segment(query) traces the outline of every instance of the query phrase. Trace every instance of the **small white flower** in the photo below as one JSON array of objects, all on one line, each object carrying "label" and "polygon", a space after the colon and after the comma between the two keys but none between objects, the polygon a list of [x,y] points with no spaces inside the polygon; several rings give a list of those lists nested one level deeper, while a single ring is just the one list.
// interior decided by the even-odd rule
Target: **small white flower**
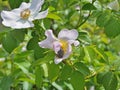
[{"label": "small white flower", "polygon": [[111,2],[108,4],[108,8],[113,9],[111,10],[119,11],[120,7],[119,9],[119,4],[118,0],[114,0],[116,1]]},{"label": "small white flower", "polygon": [[19,8],[14,9],[10,11],[2,11],[1,14],[2,20],[3,18],[2,24],[8,27],[10,27],[16,29],[25,28],[34,27],[34,25],[32,21],[37,19],[41,19],[46,17],[48,13],[48,10],[47,10],[40,12],[39,12],[41,9],[41,7],[44,2],[44,0],[31,0],[33,1],[29,3],[23,2],[22,3]]},{"label": "small white flower", "polygon": [[79,41],[76,40],[78,36],[78,34],[77,30],[73,29],[71,30],[63,29],[65,30],[61,30],[58,35],[58,38],[56,38],[53,34],[52,30],[47,30],[45,33],[45,35],[48,37],[46,39],[40,42],[39,41],[39,46],[43,48],[49,48],[54,50],[56,55],[55,58],[55,60],[54,60],[56,64],[60,63],[61,61],[69,57],[72,51],[72,47],[71,44],[75,44],[73,45],[78,46],[79,45]]}]

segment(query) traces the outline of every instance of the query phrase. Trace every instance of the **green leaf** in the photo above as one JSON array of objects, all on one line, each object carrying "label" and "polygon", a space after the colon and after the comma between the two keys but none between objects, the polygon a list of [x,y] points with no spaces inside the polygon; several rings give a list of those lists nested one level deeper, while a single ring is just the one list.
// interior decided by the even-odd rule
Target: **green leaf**
[{"label": "green leaf", "polygon": [[36,80],[32,79],[31,78],[30,75],[28,75],[30,78],[22,77],[19,78],[19,81],[32,83],[34,86],[35,82],[34,81]]},{"label": "green leaf", "polygon": [[107,72],[103,77],[103,81],[102,82],[105,89],[106,90],[116,90],[117,88],[118,81],[117,80],[116,76],[111,72]]},{"label": "green leaf", "polygon": [[85,4],[82,8],[82,10],[96,10],[96,8],[93,4],[89,3]]},{"label": "green leaf", "polygon": [[31,0],[23,0],[23,2],[27,2],[27,3]]},{"label": "green leaf", "polygon": [[78,39],[83,43],[87,44],[91,43],[91,40],[89,35],[88,32],[84,31],[80,31],[79,34],[79,35]]},{"label": "green leaf", "polygon": [[10,0],[8,1],[11,8],[14,9],[14,8],[18,8],[23,1],[24,0]]},{"label": "green leaf", "polygon": [[111,41],[111,47],[113,47],[115,51],[119,52],[120,50],[120,45],[119,47],[120,43],[120,35],[117,36],[113,39]]},{"label": "green leaf", "polygon": [[30,39],[27,45],[27,49],[30,50],[34,50],[38,48],[39,47],[38,42],[38,40],[39,42],[38,37],[34,37]]},{"label": "green leaf", "polygon": [[85,52],[83,47],[80,47],[80,58],[79,56],[80,60],[84,60],[83,59],[85,56]]},{"label": "green leaf", "polygon": [[41,64],[51,62],[49,61],[54,60],[54,53],[52,52],[50,52],[47,54],[42,58],[40,58],[33,63],[32,66],[40,65]]},{"label": "green leaf", "polygon": [[72,68],[70,66],[66,65],[62,68],[62,69],[61,73],[59,77],[61,80],[67,80],[70,76],[72,72]]},{"label": "green leaf", "polygon": [[100,12],[103,13],[99,15],[96,21],[96,24],[101,27],[104,27],[105,28],[105,32],[108,37],[114,37],[120,34],[120,20],[118,18],[111,14],[111,12],[107,11],[105,12]]},{"label": "green leaf", "polygon": [[1,79],[0,86],[0,90],[9,90],[11,85],[13,82],[13,78],[10,76],[5,76]]},{"label": "green leaf", "polygon": [[3,46],[6,51],[10,53],[18,46],[18,42],[17,41],[13,36],[10,31],[8,34],[7,32],[7,35],[3,38],[2,43]]},{"label": "green leaf", "polygon": [[87,46],[89,47],[85,47],[85,50],[87,50],[89,59],[92,61],[97,57],[95,52],[93,48],[95,47],[91,47]]},{"label": "green leaf", "polygon": [[63,0],[64,5],[67,7],[68,7],[69,3],[73,0]]},{"label": "green leaf", "polygon": [[1,70],[0,72],[0,77],[1,79],[4,75],[4,74]]},{"label": "green leaf", "polygon": [[79,1],[75,0],[72,1],[70,0],[71,1],[71,4],[70,2],[68,6],[73,6],[79,3],[77,2]]},{"label": "green leaf", "polygon": [[11,32],[14,38],[19,42],[23,42],[23,41],[25,37],[25,32],[22,30],[14,30]]},{"label": "green leaf", "polygon": [[43,75],[44,73],[42,67],[38,66],[40,67],[36,67],[35,72],[35,82],[38,88],[39,87],[40,88],[42,84],[43,80]]},{"label": "green leaf", "polygon": [[97,79],[97,83],[102,84],[102,80],[103,80],[104,73],[98,73],[96,77]]},{"label": "green leaf", "polygon": [[14,56],[14,60],[17,60],[20,59],[18,60],[22,59],[27,58],[27,57],[32,55],[33,53],[33,51],[25,51],[23,52],[22,52]]},{"label": "green leaf", "polygon": [[38,48],[34,50],[34,55],[35,59],[43,58],[46,54],[44,52],[45,50],[43,48],[39,47]]},{"label": "green leaf", "polygon": [[71,76],[71,77],[70,81],[74,89],[75,90],[84,90],[84,85],[85,83],[83,74],[79,73],[81,72],[75,71],[74,71]]},{"label": "green leaf", "polygon": [[47,29],[49,29],[51,26],[51,20],[46,18],[46,19],[43,20],[44,27]]},{"label": "green leaf", "polygon": [[59,66],[53,63],[50,64],[47,64],[48,70],[48,77],[50,80],[52,82],[56,80],[58,76],[60,68],[59,70]]},{"label": "green leaf", "polygon": [[85,55],[86,60],[89,62],[93,62],[94,59],[96,59],[97,55],[95,51],[94,52],[94,47],[90,46],[92,47],[88,46],[86,47],[84,47]]},{"label": "green leaf", "polygon": [[56,20],[62,20],[58,15],[53,13],[49,13],[47,16],[47,18],[48,18]]},{"label": "green leaf", "polygon": [[54,7],[50,6],[49,7],[49,12],[56,10],[55,9]]},{"label": "green leaf", "polygon": [[111,16],[110,13],[106,12],[101,12],[101,13],[97,18],[96,23],[98,26],[103,27],[107,24],[108,24],[108,22]]},{"label": "green leaf", "polygon": [[89,75],[90,73],[90,71],[86,65],[80,62],[78,62],[74,64],[74,67],[85,76]]},{"label": "green leaf", "polygon": [[16,69],[12,72],[11,76],[15,78],[17,78],[22,75],[21,70],[22,69]]},{"label": "green leaf", "polygon": [[105,31],[106,35],[110,37],[114,37],[120,34],[120,20],[116,19],[118,18],[111,17],[107,24],[105,26]]},{"label": "green leaf", "polygon": [[28,75],[29,73],[29,69],[27,68],[30,68],[30,64],[31,66],[30,62],[24,59],[18,59],[15,61],[14,62],[24,73]]},{"label": "green leaf", "polygon": [[38,59],[44,57],[45,53],[44,55],[44,49],[39,46],[38,43],[39,39],[38,41],[38,37],[32,37],[34,38],[30,39],[27,45],[27,49],[30,50],[34,50],[34,55],[35,59]]},{"label": "green leaf", "polygon": [[108,61],[108,57],[102,49],[95,47],[97,48],[93,48],[96,53],[104,60],[104,63],[105,61],[107,65],[109,62]]},{"label": "green leaf", "polygon": [[27,2],[28,4],[29,0],[8,0],[9,4],[12,10],[13,9],[18,8],[21,4],[23,2]]}]

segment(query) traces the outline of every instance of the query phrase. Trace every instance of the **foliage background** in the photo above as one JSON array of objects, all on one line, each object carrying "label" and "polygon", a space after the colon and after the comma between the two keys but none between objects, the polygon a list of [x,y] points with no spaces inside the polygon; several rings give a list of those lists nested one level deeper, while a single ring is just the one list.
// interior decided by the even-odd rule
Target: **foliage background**
[{"label": "foliage background", "polygon": [[[45,0],[42,10],[49,8],[49,12],[48,17],[42,20],[38,20],[34,21],[35,27],[33,28],[18,30],[14,30],[10,28],[7,28],[0,23],[0,90],[59,90],[120,90],[120,16],[120,10],[117,11],[110,9],[107,7],[109,3],[116,0]],[[73,29],[73,28],[77,29],[79,33],[79,37],[78,39],[81,43],[79,47],[73,47],[73,52],[71,56],[63,63],[55,65],[53,61],[55,56],[53,50],[43,49],[38,46],[38,42],[46,38],[44,35],[45,29],[53,29],[55,35],[57,35],[60,30],[64,28]],[[17,7],[24,1],[29,3],[29,0],[0,0],[0,11],[5,10],[9,10],[13,9]],[[1,23],[2,18],[0,22]]]}]

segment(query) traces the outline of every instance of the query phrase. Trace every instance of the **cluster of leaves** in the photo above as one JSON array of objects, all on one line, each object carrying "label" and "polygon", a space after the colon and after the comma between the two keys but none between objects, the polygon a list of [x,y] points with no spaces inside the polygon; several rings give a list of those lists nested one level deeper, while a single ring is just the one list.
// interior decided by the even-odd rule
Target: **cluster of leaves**
[{"label": "cluster of leaves", "polygon": [[[9,28],[6,28],[1,25],[0,26],[0,41],[1,45],[0,50],[0,90],[17,90],[21,89],[26,90],[80,90],[116,90],[120,89],[120,31],[120,20],[119,15],[120,17],[119,11],[111,10],[107,8],[107,4],[113,0],[45,0],[42,10],[46,10],[46,8],[49,8],[49,12],[48,17],[42,20],[38,20],[34,21],[35,27],[33,28],[18,30],[13,30]],[[53,29],[55,36],[63,28],[73,29],[74,28],[78,30],[79,34],[78,40],[81,42],[80,46],[73,48],[73,53],[68,59],[61,63],[57,65],[53,62],[55,56],[53,51],[45,49],[39,47],[38,42],[45,38],[44,34],[45,30],[50,28]],[[8,2],[11,9],[17,8],[23,2],[29,2],[29,0],[9,0],[7,1],[5,0],[1,2]]]}]

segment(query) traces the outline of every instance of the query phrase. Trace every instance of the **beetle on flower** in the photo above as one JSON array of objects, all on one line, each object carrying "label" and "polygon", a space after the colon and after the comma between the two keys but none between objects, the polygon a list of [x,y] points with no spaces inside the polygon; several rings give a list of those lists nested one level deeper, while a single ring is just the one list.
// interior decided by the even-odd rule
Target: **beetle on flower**
[{"label": "beetle on flower", "polygon": [[57,64],[64,60],[65,59],[69,57],[72,51],[72,47],[71,44],[74,44],[74,46],[78,46],[79,45],[79,41],[76,40],[78,36],[78,34],[77,30],[73,29],[72,30],[64,29],[65,30],[61,30],[58,35],[58,38],[54,36],[54,35],[52,31],[53,30],[46,30],[45,35],[48,37],[46,39],[38,43],[40,47],[45,48],[53,49],[55,52],[56,56],[55,57],[55,61],[54,59],[55,64]]},{"label": "beetle on flower", "polygon": [[14,29],[18,29],[25,28],[34,27],[34,25],[32,21],[37,19],[41,19],[46,17],[48,13],[48,10],[47,10],[40,12],[39,12],[41,9],[42,4],[43,6],[44,0],[32,0],[32,2],[26,3],[27,2],[22,2],[19,8],[14,9],[10,11],[2,11],[1,14],[2,20],[3,18],[2,24],[8,27],[10,27]]}]

